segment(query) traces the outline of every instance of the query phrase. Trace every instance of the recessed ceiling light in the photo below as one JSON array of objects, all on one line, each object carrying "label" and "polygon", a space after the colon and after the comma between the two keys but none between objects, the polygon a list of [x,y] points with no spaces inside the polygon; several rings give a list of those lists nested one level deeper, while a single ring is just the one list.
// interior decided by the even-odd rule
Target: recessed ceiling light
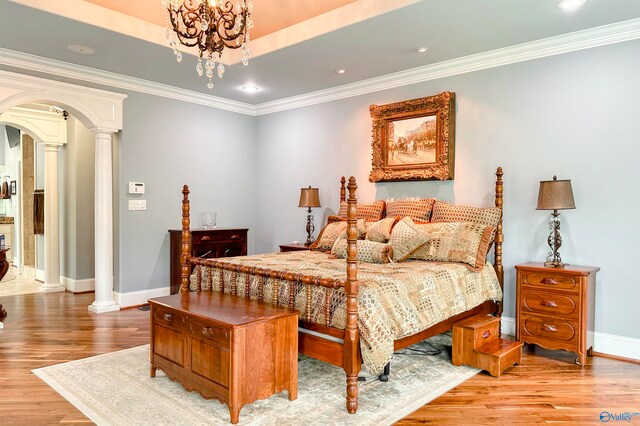
[{"label": "recessed ceiling light", "polygon": [[337,72],[335,73],[342,74],[343,74],[347,71],[344,69],[339,69],[335,71]]},{"label": "recessed ceiling light", "polygon": [[94,49],[90,47],[81,45],[71,45],[67,46],[67,49],[75,53],[83,54],[87,55],[95,53]]},{"label": "recessed ceiling light", "polygon": [[259,91],[260,89],[260,88],[254,85],[246,85],[242,87],[242,90],[248,93],[254,93]]},{"label": "recessed ceiling light", "polygon": [[578,9],[584,5],[587,1],[588,0],[561,0],[557,5],[559,8],[566,12],[572,12]]},{"label": "recessed ceiling light", "polygon": [[424,53],[429,49],[426,47],[420,47],[416,49],[418,53]]}]

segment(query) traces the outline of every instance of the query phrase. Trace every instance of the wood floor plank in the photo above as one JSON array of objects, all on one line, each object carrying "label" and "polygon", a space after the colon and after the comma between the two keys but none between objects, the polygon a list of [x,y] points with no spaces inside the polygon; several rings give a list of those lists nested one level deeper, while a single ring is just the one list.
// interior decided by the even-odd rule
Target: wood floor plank
[{"label": "wood floor plank", "polygon": [[[149,339],[149,312],[131,309],[97,315],[88,312],[87,307],[93,300],[93,293],[73,295],[69,293],[39,294],[0,297],[0,302],[8,311],[4,329],[0,330],[0,424],[16,425],[47,424],[90,424],[90,420],[30,371],[37,368],[147,344]],[[480,373],[399,421],[401,425],[430,423],[441,424],[473,424],[548,423],[593,424],[600,423],[599,416],[604,409],[612,413],[640,411],[640,365],[602,357],[588,358],[588,363],[583,369],[573,364],[574,355],[561,351],[549,351],[538,348],[533,351],[528,348],[524,351],[523,364],[510,369],[500,378],[494,378],[485,373]],[[390,380],[394,380],[392,367]],[[640,417],[631,422],[640,422]]]}]

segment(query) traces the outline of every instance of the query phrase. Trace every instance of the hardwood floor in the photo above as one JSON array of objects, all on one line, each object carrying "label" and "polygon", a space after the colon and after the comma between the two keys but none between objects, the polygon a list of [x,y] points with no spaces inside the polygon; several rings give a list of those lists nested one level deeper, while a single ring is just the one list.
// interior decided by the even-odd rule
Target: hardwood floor
[{"label": "hardwood floor", "polygon": [[[135,309],[97,315],[88,312],[87,307],[93,300],[93,294],[40,293],[4,297],[0,299],[10,315],[5,319],[5,328],[0,331],[0,424],[48,424],[91,423],[79,411],[32,373],[32,369],[149,343],[149,313]],[[482,372],[401,420],[399,424],[435,423],[446,424],[490,424],[564,422],[579,424],[600,423],[600,413],[605,410],[611,413],[640,412],[640,365],[600,357],[588,358],[588,365],[581,369],[572,363],[574,356],[562,351],[546,351],[536,347],[535,353],[526,350],[522,365],[509,369],[499,380]],[[631,424],[640,423],[639,415],[631,420]]]}]

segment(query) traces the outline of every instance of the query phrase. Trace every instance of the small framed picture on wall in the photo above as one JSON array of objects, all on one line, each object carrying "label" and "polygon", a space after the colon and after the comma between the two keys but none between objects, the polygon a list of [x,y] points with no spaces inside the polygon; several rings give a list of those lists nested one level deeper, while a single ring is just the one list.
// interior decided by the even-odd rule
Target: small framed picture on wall
[{"label": "small framed picture on wall", "polygon": [[14,180],[13,179],[10,183],[10,190],[12,195],[16,195],[17,193],[17,182]]}]

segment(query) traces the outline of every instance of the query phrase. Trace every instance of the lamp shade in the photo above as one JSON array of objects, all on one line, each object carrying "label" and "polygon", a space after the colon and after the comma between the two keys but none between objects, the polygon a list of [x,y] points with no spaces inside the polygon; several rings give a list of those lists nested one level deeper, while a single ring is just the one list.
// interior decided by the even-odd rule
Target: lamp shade
[{"label": "lamp shade", "polygon": [[310,186],[307,188],[301,188],[301,192],[300,196],[299,207],[321,207],[319,199],[318,188],[313,188]]},{"label": "lamp shade", "polygon": [[555,175],[551,181],[540,181],[539,193],[538,194],[537,210],[549,210],[576,209],[570,180],[558,180]]}]

